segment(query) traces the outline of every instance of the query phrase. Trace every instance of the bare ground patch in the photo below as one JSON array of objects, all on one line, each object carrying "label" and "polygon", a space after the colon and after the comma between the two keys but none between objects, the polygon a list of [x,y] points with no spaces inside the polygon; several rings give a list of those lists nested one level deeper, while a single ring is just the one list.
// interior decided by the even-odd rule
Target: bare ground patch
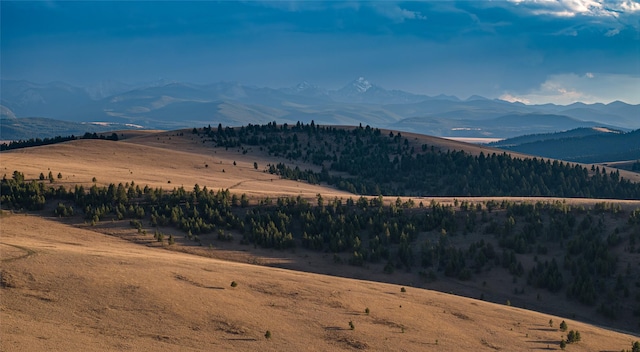
[{"label": "bare ground patch", "polygon": [[224,290],[225,288],[223,287],[206,285],[199,282],[193,280],[183,275],[175,273],[174,276],[177,280],[185,282],[197,287],[209,289]]},{"label": "bare ground patch", "polygon": [[227,334],[236,335],[245,335],[248,330],[239,323],[233,322],[220,318],[211,319],[213,323],[217,331],[221,331]]}]

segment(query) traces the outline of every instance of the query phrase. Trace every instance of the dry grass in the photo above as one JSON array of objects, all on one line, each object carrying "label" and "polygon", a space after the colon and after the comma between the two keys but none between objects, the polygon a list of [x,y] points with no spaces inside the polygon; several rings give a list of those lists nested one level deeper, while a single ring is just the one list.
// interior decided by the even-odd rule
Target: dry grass
[{"label": "dry grass", "polygon": [[[399,286],[239,263],[244,262],[374,280],[380,280],[380,274],[346,266],[328,266],[326,259],[312,258],[259,249],[249,251],[228,243],[226,251],[213,251],[191,246],[178,247],[181,252],[143,246],[118,238],[32,216],[8,215],[4,211],[0,219],[0,351],[60,350],[264,350],[268,351],[339,350],[534,350],[557,349],[562,333],[547,326],[550,317],[558,324],[563,319],[582,334],[583,342],[569,347],[571,351],[620,350],[639,338],[609,331],[562,318],[411,287],[403,294]],[[181,186],[190,189],[195,183],[214,189],[225,188],[255,197],[300,196],[310,199],[320,192],[326,198],[355,196],[339,190],[279,179],[262,171],[266,164],[284,161],[255,150],[245,155],[238,151],[207,147],[187,130],[182,137],[175,132],[136,132],[120,142],[85,140],[0,153],[1,173],[24,172],[27,178],[36,179],[40,173],[62,173],[62,180],[56,179],[54,185],[92,185],[94,176],[98,185],[130,182],[168,189]],[[402,133],[416,143],[457,149],[462,143]],[[101,231],[126,238],[120,227],[101,224]],[[591,205],[602,200],[572,199],[569,203]],[[637,208],[640,201],[619,202],[626,208]],[[453,197],[435,198],[443,203],[454,203]],[[460,198],[474,202],[497,198]],[[270,341],[263,338],[266,330],[273,332]],[[413,198],[427,205],[432,198]],[[354,321],[355,330],[349,330],[348,321]],[[229,287],[232,280],[240,284],[235,288]],[[258,161],[259,171],[253,168],[253,161]],[[363,313],[367,306],[372,312],[368,316]],[[479,152],[483,147],[473,147],[471,152]],[[397,197],[387,197],[388,203]]]},{"label": "dry grass", "polygon": [[[118,142],[95,140],[81,140],[46,146],[21,149],[0,153],[0,173],[10,175],[15,170],[23,172],[27,179],[37,179],[40,173],[47,175],[50,170],[56,175],[60,172],[64,177],[54,183],[69,186],[80,184],[91,187],[95,176],[98,185],[107,185],[111,183],[124,183],[134,181],[138,184],[171,189],[182,186],[189,190],[196,184],[213,189],[227,188],[238,194],[245,193],[251,197],[301,196],[311,200],[318,192],[326,198],[347,198],[355,195],[334,188],[281,179],[264,171],[268,164],[282,162],[305,169],[314,166],[289,162],[283,158],[272,157],[256,149],[244,155],[238,150],[227,150],[202,144],[199,138],[188,131],[160,132],[155,131],[136,131],[123,134],[129,139]],[[493,152],[497,149],[433,137],[404,133],[417,147],[425,143],[444,149],[464,149],[471,153]],[[621,170],[622,177],[640,180],[640,174]],[[413,199],[427,203],[433,198],[442,202],[454,201],[451,197]],[[570,200],[577,203],[592,204],[593,200]],[[467,198],[476,201],[489,198]],[[258,170],[254,169],[254,162],[258,163]],[[536,198],[540,200],[549,200],[554,198]],[[387,197],[390,202],[397,197]],[[524,198],[508,198],[516,200]]]},{"label": "dry grass", "polygon": [[[40,173],[47,175],[50,170],[56,175],[60,172],[64,177],[60,180],[56,179],[56,184],[70,186],[81,184],[87,186],[94,184],[92,180],[95,176],[98,185],[107,185],[111,183],[122,183],[134,181],[138,184],[169,189],[182,186],[189,190],[196,184],[214,189],[228,188],[233,192],[263,197],[292,196],[300,195],[307,198],[313,197],[319,193],[341,197],[349,194],[339,190],[281,179],[263,171],[267,162],[263,156],[247,155],[218,148],[203,147],[184,137],[168,136],[168,132],[158,135],[142,137],[142,141],[133,139],[131,143],[96,140],[80,140],[47,146],[21,149],[0,153],[2,173],[10,176],[14,170],[22,171],[27,179],[37,179]],[[258,170],[254,169],[254,160],[260,164]]]},{"label": "dry grass", "polygon": [[[11,351],[185,350],[302,351],[357,350],[439,350],[501,350],[506,351],[558,349],[562,333],[546,324],[552,318],[556,326],[565,319],[571,328],[581,331],[583,341],[570,347],[571,351],[616,351],[628,347],[636,337],[607,330],[562,318],[411,287],[403,294],[400,286],[284,270],[223,261],[138,245],[127,241],[32,216],[14,215],[1,217],[2,238],[0,245],[1,263],[0,350]],[[266,330],[273,332],[270,340],[263,338]],[[348,321],[353,321],[356,330],[349,330]],[[363,313],[367,306],[371,311],[369,315]],[[229,287],[234,280],[239,286]]]}]

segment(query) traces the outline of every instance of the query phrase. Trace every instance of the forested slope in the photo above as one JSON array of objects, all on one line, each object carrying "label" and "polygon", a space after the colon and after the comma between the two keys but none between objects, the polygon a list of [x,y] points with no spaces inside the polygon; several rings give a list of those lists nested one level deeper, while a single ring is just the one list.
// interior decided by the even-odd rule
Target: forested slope
[{"label": "forested slope", "polygon": [[315,164],[321,170],[301,169],[280,163],[269,167],[269,172],[291,179],[305,180],[311,183],[325,182],[353,193],[371,195],[450,196],[538,196],[640,199],[640,185],[621,178],[618,172],[599,168],[588,169],[579,165],[536,158],[515,158],[506,153],[482,154],[475,156],[462,151],[443,151],[426,144],[403,137],[401,133],[383,133],[378,129],[368,127],[346,128],[325,127],[312,124],[278,125],[274,122],[267,125],[235,128],[214,128],[194,129],[193,134],[199,134],[204,143],[212,142],[216,146],[247,149],[253,147],[267,150],[270,155],[283,156],[291,160]]}]

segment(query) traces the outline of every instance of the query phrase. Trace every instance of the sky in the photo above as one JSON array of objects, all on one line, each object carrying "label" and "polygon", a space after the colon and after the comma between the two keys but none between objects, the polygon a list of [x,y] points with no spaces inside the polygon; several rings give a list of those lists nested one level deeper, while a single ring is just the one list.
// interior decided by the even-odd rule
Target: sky
[{"label": "sky", "polygon": [[90,87],[106,81],[137,83],[161,79],[202,84],[223,81],[278,88],[294,86],[303,81],[328,89],[338,89],[361,75],[380,87],[430,95],[447,94],[465,98],[475,95],[527,103],[609,102],[617,100],[640,105],[640,2],[636,0],[608,1],[583,0],[439,1],[346,1],[224,1],[170,2],[49,1],[31,2],[2,0],[0,4],[0,74],[3,79],[18,79],[41,83],[60,81],[84,87]]}]

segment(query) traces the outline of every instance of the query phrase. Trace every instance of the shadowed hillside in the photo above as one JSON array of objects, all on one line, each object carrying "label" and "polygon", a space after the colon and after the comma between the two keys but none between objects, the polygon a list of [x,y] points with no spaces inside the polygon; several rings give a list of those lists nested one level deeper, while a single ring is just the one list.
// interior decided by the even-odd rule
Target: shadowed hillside
[{"label": "shadowed hillside", "polygon": [[[321,350],[422,350],[445,351],[498,349],[516,351],[548,348],[559,351],[560,336],[572,331],[580,331],[581,341],[568,347],[575,351],[614,350],[629,349],[636,337],[603,329],[566,318],[518,309],[416,288],[331,277],[222,261],[136,245],[113,237],[39,218],[4,214],[0,219],[2,226],[0,277],[2,299],[0,313],[0,348],[4,350],[95,351],[126,349],[168,351],[176,350],[281,351]],[[560,331],[559,326],[564,320],[568,326],[567,332]]]}]

